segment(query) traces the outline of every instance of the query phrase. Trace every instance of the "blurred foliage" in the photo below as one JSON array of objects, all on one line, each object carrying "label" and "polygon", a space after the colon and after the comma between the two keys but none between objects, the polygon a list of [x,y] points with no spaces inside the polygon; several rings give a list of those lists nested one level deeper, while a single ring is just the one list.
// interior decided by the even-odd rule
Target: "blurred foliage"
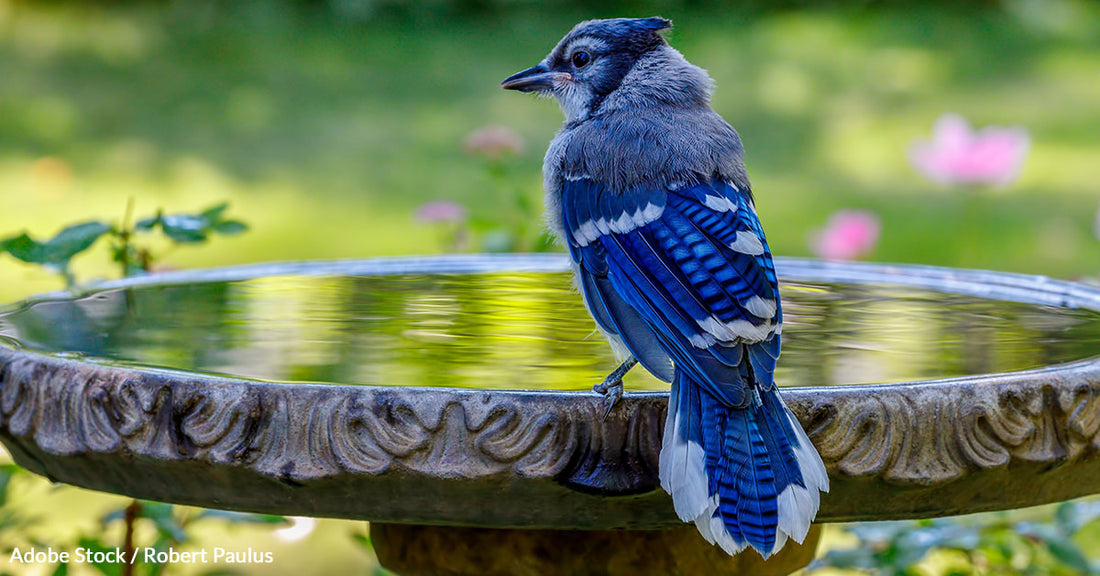
[{"label": "blurred foliage", "polygon": [[219,204],[196,214],[181,214],[165,215],[159,211],[155,216],[143,219],[131,226],[129,214],[133,204],[128,202],[127,215],[122,226],[95,220],[67,226],[51,239],[39,242],[24,232],[0,241],[0,250],[24,262],[41,265],[63,276],[67,288],[72,288],[76,282],[70,267],[71,258],[87,250],[103,236],[108,236],[112,242],[111,259],[120,266],[122,277],[151,272],[155,259],[149,248],[134,245],[133,240],[135,232],[151,232],[159,228],[173,244],[192,244],[203,243],[214,233],[226,235],[237,234],[247,230],[247,225],[240,221],[225,218],[224,213],[228,207],[228,203]]},{"label": "blurred foliage", "polygon": [[[352,536],[353,541],[364,549],[373,553],[373,545],[369,533],[353,533]],[[374,567],[369,573],[372,576],[396,576],[396,574],[379,565]]]},{"label": "blurred foliage", "polygon": [[112,230],[111,226],[100,222],[92,221],[68,226],[51,239],[43,242],[36,241],[25,232],[0,241],[0,250],[24,262],[43,265],[63,275],[67,286],[71,286],[75,281],[69,269],[69,262],[75,255],[87,249],[102,236]]},{"label": "blurred foliage", "polygon": [[[287,553],[302,535],[289,539],[278,535],[289,520],[280,516],[194,508],[141,500],[133,500],[61,486],[46,487],[45,480],[12,464],[0,465],[0,550],[5,562],[0,574],[66,574],[116,576],[265,574],[276,568],[275,573],[317,573],[308,567],[328,566],[336,573],[345,573],[373,564],[372,553],[347,555],[359,546],[353,538],[361,535],[363,523],[344,522],[338,529],[292,554]],[[212,549],[212,544],[241,555],[247,550],[273,551],[277,564],[239,564],[213,563],[208,551],[207,563],[184,562],[170,563],[146,562],[146,548],[161,552],[170,549],[186,553]],[[32,547],[42,554],[48,549],[70,553],[70,562],[50,565],[25,565],[10,560],[16,548],[27,555]],[[140,551],[133,565],[110,562],[75,562],[72,557],[78,547],[90,552]],[[69,523],[44,524],[48,516],[55,516],[58,511],[26,513],[28,501],[43,502],[42,509],[69,506]],[[340,549],[345,559],[335,562],[311,557],[316,550],[333,550],[333,539],[347,541]],[[93,514],[83,506],[92,502],[109,505],[102,512]],[[348,538],[348,524],[359,527]],[[68,497],[80,491],[77,500]],[[91,514],[87,522],[82,514]]]},{"label": "blurred foliage", "polygon": [[37,544],[26,540],[24,531],[28,525],[32,524],[37,520],[27,516],[17,509],[8,505],[8,496],[9,488],[14,476],[28,473],[15,464],[7,463],[0,465],[0,549],[5,555],[9,555],[15,547]]},{"label": "blurred foliage", "polygon": [[[131,225],[132,203],[128,203],[126,216],[121,226],[99,221],[89,221],[67,226],[51,239],[44,241],[33,240],[26,232],[0,241],[0,250],[24,262],[42,265],[61,274],[70,289],[75,283],[69,261],[107,235],[112,241],[111,257],[121,268],[123,277],[149,272],[153,263],[152,253],[146,248],[137,246],[132,242],[135,232],[147,233],[158,229],[175,244],[195,244],[205,242],[211,234],[238,234],[248,229],[243,222],[225,218],[228,203],[219,204],[198,213],[165,215],[159,210],[155,216],[142,219]],[[121,550],[125,558],[132,558],[138,549],[150,548],[162,552],[189,541],[188,532],[198,520],[211,519],[232,523],[276,524],[287,522],[283,517],[216,510],[200,510],[194,512],[164,503],[134,500],[125,508],[113,510],[101,518],[99,531],[92,535],[81,535],[68,547],[56,542],[30,544],[43,548],[59,547],[63,550],[83,549],[109,559],[112,551]],[[14,475],[22,473],[20,468],[12,464],[0,466],[0,539],[9,554],[19,545],[20,537],[8,538],[4,532],[24,529],[31,522],[7,506],[7,490]],[[145,562],[146,554],[139,554],[129,562],[90,560],[87,565],[105,576],[160,575],[170,573],[170,563]],[[137,545],[133,540],[136,526],[142,520],[150,522],[155,529],[156,540],[148,546]],[[126,525],[123,546],[106,542],[103,536],[114,521]],[[70,570],[68,562],[60,562],[51,573],[56,576],[67,575]]]},{"label": "blurred foliage", "polygon": [[[189,541],[196,524],[204,520],[213,520],[234,524],[256,524],[263,525],[286,524],[286,519],[280,516],[244,513],[220,510],[198,510],[186,509],[159,502],[134,500],[127,507],[110,511],[100,519],[101,530],[97,534],[79,537],[76,545],[94,551],[110,551],[120,547],[128,558],[138,550],[137,560],[123,565],[112,562],[91,563],[97,571],[105,576],[130,576],[135,575],[154,576],[173,573],[170,562],[146,562],[147,555],[144,549],[151,548],[157,552],[165,552]],[[153,526],[154,541],[150,543],[140,543],[133,540],[135,531],[143,521]],[[121,543],[104,541],[103,534],[108,533],[111,523],[121,523],[125,525],[125,540]],[[230,574],[234,572],[216,569],[217,574]]]},{"label": "blurred foliage", "polygon": [[[509,130],[491,127],[474,132],[467,138],[465,147],[483,166],[492,191],[498,202],[494,210],[483,214],[471,221],[471,227],[479,239],[478,250],[485,252],[544,252],[553,249],[553,242],[543,223],[541,202],[520,184],[523,180],[517,172],[512,157],[522,153],[524,146],[522,139]],[[496,134],[495,138],[477,137],[486,134]]]},{"label": "blurred foliage", "polygon": [[[97,214],[134,196],[142,209],[231,200],[257,230],[227,250],[171,256],[176,267],[259,261],[422,253],[440,250],[432,227],[411,225],[416,207],[433,200],[457,201],[468,209],[470,224],[495,221],[500,229],[539,227],[541,153],[562,119],[554,103],[499,90],[500,79],[539,60],[571,25],[583,18],[624,14],[633,10],[564,4],[561,8],[517,3],[487,13],[411,8],[408,16],[381,13],[359,22],[296,3],[246,0],[234,3],[8,4],[0,16],[0,198],[9,209],[0,214],[0,229],[40,228]],[[716,79],[714,106],[740,131],[770,245],[777,254],[808,255],[807,238],[838,208],[865,209],[881,217],[882,237],[870,259],[1012,270],[1068,277],[1096,274],[1100,245],[1091,231],[1100,190],[1093,167],[1100,164],[1100,118],[1094,113],[1100,73],[1100,6],[1093,2],[1008,0],[1001,4],[855,3],[791,10],[663,4],[654,9],[676,21],[669,40]],[[907,149],[945,112],[958,112],[977,126],[1023,125],[1034,143],[1019,180],[1006,189],[967,194],[923,180],[908,162]],[[465,135],[486,125],[508,126],[529,145],[507,160],[509,187],[530,209],[503,198],[486,164],[462,152]],[[50,285],[39,276],[20,271],[20,282],[0,286],[0,299],[9,300]],[[78,276],[103,275],[95,260],[81,258],[74,266]]]},{"label": "blurred foliage", "polygon": [[134,225],[134,230],[144,232],[151,231],[160,228],[166,236],[175,242],[182,244],[203,243],[214,233],[226,235],[242,233],[247,230],[247,225],[240,221],[224,218],[224,212],[228,207],[228,203],[223,203],[194,214],[183,214],[165,215],[160,211],[153,217],[140,220]]},{"label": "blurred foliage", "polygon": [[859,540],[856,546],[830,549],[810,566],[810,573],[825,568],[852,569],[878,576],[921,576],[932,573],[953,576],[986,575],[1084,575],[1100,573],[1100,563],[1092,546],[1083,545],[1078,537],[1080,532],[1100,519],[1100,500],[1063,502],[1044,518],[1036,520],[1020,520],[1017,514],[1004,512],[966,517],[914,521],[876,522],[848,525],[845,529]]},{"label": "blurred foliage", "polygon": [[[366,21],[383,17],[423,18],[426,13],[436,16],[455,16],[487,15],[535,6],[548,12],[558,12],[576,10],[598,10],[630,15],[656,14],[686,9],[735,9],[748,13],[761,13],[821,6],[821,1],[805,0],[741,0],[731,7],[731,2],[720,0],[473,0],[298,0],[301,5],[324,10],[336,18],[354,21]],[[862,0],[839,2],[834,1],[827,4],[834,7],[849,5],[862,6],[882,1]],[[889,0],[889,5],[902,6],[915,4],[928,5],[930,1],[904,0]],[[997,5],[995,0],[971,0],[972,4],[980,6]],[[932,0],[933,4],[951,5],[947,0]]]}]

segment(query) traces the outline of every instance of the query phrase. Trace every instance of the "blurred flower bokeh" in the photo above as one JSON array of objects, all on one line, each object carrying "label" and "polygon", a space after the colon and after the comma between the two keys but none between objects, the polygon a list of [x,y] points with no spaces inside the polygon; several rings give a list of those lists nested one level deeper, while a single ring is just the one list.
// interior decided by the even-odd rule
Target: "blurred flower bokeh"
[{"label": "blurred flower bokeh", "polygon": [[466,137],[463,146],[467,153],[482,156],[493,161],[498,161],[506,157],[519,155],[524,151],[525,144],[522,138],[508,127],[493,125],[474,130]]},{"label": "blurred flower bokeh", "polygon": [[881,219],[872,212],[857,210],[841,210],[831,214],[825,227],[811,233],[810,245],[812,252],[823,259],[843,261],[859,259],[871,253],[877,245],[881,230]]},{"label": "blurred flower bokeh", "polygon": [[440,248],[445,252],[457,253],[467,251],[470,246],[471,242],[467,207],[457,202],[445,200],[436,200],[420,205],[415,212],[415,220],[421,224],[433,227],[438,238]]},{"label": "blurred flower bokeh", "polygon": [[966,119],[956,114],[945,114],[936,121],[931,140],[914,142],[910,150],[910,159],[915,168],[928,179],[943,185],[982,185],[1005,187],[1017,179],[1030,147],[1030,137],[1026,129],[1019,127],[1003,127],[991,126],[975,131]]},{"label": "blurred flower bokeh", "polygon": [[539,199],[541,195],[537,183],[519,181],[515,174],[516,165],[525,149],[525,143],[522,137],[510,128],[497,125],[488,125],[473,130],[464,139],[462,147],[466,153],[482,160],[483,178],[489,183],[484,195],[494,201],[489,207],[471,219],[471,227],[477,239],[470,244],[481,252],[522,252],[543,251],[550,248],[551,244],[543,227],[542,208]]},{"label": "blurred flower bokeh", "polygon": [[415,216],[417,221],[427,224],[446,223],[459,223],[465,221],[467,215],[467,211],[466,207],[459,203],[452,201],[444,201],[434,201],[423,204],[417,208]]}]

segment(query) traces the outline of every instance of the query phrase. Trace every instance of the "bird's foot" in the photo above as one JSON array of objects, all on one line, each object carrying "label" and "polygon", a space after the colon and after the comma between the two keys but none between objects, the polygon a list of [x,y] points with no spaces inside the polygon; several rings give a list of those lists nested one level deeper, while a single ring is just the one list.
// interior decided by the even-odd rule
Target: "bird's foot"
[{"label": "bird's foot", "polygon": [[614,406],[623,395],[624,387],[622,380],[623,376],[638,362],[634,357],[630,357],[606,377],[604,381],[593,386],[593,391],[604,396],[604,401],[605,411],[603,417],[605,419],[609,416]]},{"label": "bird's foot", "polygon": [[613,380],[614,374],[607,377],[604,381],[593,386],[593,391],[603,396],[603,402],[605,409],[603,416],[604,420],[609,416],[614,406],[623,394],[624,388],[621,377]]}]

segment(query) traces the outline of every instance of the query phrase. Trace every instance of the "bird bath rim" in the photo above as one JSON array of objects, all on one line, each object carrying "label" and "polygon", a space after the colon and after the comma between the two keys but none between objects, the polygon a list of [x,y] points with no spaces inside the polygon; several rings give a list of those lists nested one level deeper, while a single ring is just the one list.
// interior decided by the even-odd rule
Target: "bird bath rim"
[{"label": "bird bath rim", "polygon": [[[270,382],[100,363],[15,348],[0,342],[0,436],[20,465],[51,478],[99,490],[187,504],[293,515],[341,517],[404,523],[569,529],[660,528],[680,525],[655,477],[667,392],[628,393],[611,417],[604,420],[598,396],[576,392],[322,385]],[[1100,357],[1030,370],[903,383],[785,388],[784,395],[822,454],[833,482],[833,491],[822,499],[821,521],[923,517],[1026,506],[1100,492]],[[896,284],[993,299],[1100,310],[1100,289],[1036,276],[922,266],[840,263],[778,257],[775,264],[782,280]],[[564,255],[495,255],[277,263],[169,273],[96,284],[95,290],[244,279],[275,275],[365,275],[411,273],[552,272],[570,269]],[[29,299],[20,306],[75,296],[59,291]]]},{"label": "bird bath rim", "polygon": [[[568,257],[559,253],[505,253],[420,256],[403,256],[302,261],[281,261],[208,268],[170,271],[99,282],[77,289],[43,293],[0,307],[0,314],[36,302],[76,298],[88,292],[155,285],[166,286],[187,283],[247,280],[268,276],[367,276],[401,274],[466,274],[500,272],[564,272],[572,269]],[[1100,311],[1100,288],[1040,275],[903,263],[853,262],[776,256],[774,260],[780,280],[847,283],[871,281],[932,290],[939,292],[1034,304],[1087,308]]]},{"label": "bird bath rim", "polygon": [[[36,294],[19,301],[0,305],[0,316],[38,304],[75,299],[97,292],[155,286],[164,287],[184,284],[244,281],[265,277],[292,276],[318,277],[335,276],[374,276],[420,274],[541,273],[568,272],[571,268],[567,256],[556,253],[490,254],[376,257],[365,259],[341,259],[306,261],[281,261],[198,269],[179,270],[96,282],[82,287]],[[1100,311],[1100,287],[1035,275],[977,269],[963,269],[917,264],[838,261],[778,256],[774,258],[781,282],[857,284],[865,283],[927,290],[941,293],[1028,304]],[[1003,373],[1002,372],[879,383],[844,384],[848,388],[862,387],[934,385]],[[163,366],[146,366],[136,362],[107,360],[103,364],[134,367],[171,373],[193,374],[190,370]],[[309,382],[286,382],[227,374],[208,374],[258,383],[315,385]],[[520,393],[573,393],[577,391],[536,390],[516,388],[496,390]],[[0,334],[0,347],[23,348],[23,343]],[[632,395],[668,395],[662,391],[628,391]],[[401,386],[406,389],[452,389],[445,386]],[[81,360],[94,363],[101,360],[90,356]],[[798,389],[834,388],[810,385]],[[44,354],[61,354],[65,351],[43,351]],[[323,385],[343,385],[339,381]]]}]

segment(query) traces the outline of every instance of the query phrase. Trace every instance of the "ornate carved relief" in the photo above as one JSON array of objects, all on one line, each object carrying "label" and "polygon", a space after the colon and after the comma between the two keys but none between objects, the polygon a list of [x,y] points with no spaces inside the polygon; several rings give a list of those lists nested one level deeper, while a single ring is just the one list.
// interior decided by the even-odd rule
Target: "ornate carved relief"
[{"label": "ornate carved relief", "polygon": [[[628,395],[620,408],[604,421],[599,399],[590,394],[286,385],[207,378],[172,372],[145,372],[0,348],[0,435],[24,465],[64,481],[88,484],[83,467],[67,475],[65,463],[49,464],[54,458],[94,456],[121,459],[138,470],[148,461],[205,464],[195,474],[259,474],[289,488],[332,477],[420,479],[430,481],[535,482],[549,499],[591,495],[646,495],[658,490],[657,463],[667,397],[657,394]],[[878,482],[897,490],[946,488],[969,475],[1029,464],[1096,467],[1094,455],[1100,445],[1100,361],[1091,361],[1043,370],[975,379],[908,385],[791,389],[784,394],[808,430],[840,489],[824,499],[823,519],[861,515],[859,493],[844,494],[843,480]],[[1004,506],[1019,506],[1055,496],[1027,494],[1026,484],[1043,480],[1036,475],[1019,477],[1023,489]],[[1100,470],[1089,470],[1090,480],[1052,494],[1100,492]]]},{"label": "ornate carved relief", "polygon": [[813,392],[791,390],[790,397],[802,405],[803,420],[832,474],[855,477],[875,477],[891,483],[929,485],[952,482],[976,470],[1004,467],[1012,461],[1057,464],[1074,460],[1096,451],[1100,420],[1100,361],[1088,361],[1060,367],[988,377],[908,385],[840,388],[833,393],[821,389]]}]

